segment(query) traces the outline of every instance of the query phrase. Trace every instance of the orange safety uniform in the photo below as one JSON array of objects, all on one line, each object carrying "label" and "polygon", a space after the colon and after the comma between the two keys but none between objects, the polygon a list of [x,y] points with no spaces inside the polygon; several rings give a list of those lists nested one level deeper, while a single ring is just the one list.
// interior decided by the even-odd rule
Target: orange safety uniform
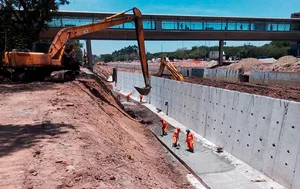
[{"label": "orange safety uniform", "polygon": [[191,132],[187,132],[186,136],[186,140],[188,149],[193,151],[194,149],[194,134]]},{"label": "orange safety uniform", "polygon": [[126,98],[127,102],[129,102],[131,94],[132,93],[128,94],[127,93]]},{"label": "orange safety uniform", "polygon": [[173,133],[173,146],[177,146],[177,145],[179,138],[180,128],[179,128],[175,129],[175,131]]},{"label": "orange safety uniform", "polygon": [[168,127],[168,123],[164,120],[161,120],[162,126],[162,135],[168,134],[166,133],[168,132],[166,132]]},{"label": "orange safety uniform", "polygon": [[140,95],[140,102],[142,102],[143,95]]}]

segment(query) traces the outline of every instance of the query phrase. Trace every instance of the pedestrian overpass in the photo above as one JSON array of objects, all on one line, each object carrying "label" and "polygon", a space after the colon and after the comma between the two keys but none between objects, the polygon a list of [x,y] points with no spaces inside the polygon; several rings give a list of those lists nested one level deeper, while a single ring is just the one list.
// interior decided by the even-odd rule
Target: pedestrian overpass
[{"label": "pedestrian overpass", "polygon": [[[145,40],[157,40],[162,41],[173,40],[177,40],[181,41],[186,40],[218,40],[219,42],[220,64],[222,64],[222,56],[224,40],[257,41],[283,40],[292,41],[293,43],[292,47],[295,51],[300,52],[300,18],[271,18],[237,17],[198,16],[146,14],[143,17],[143,23],[145,38]],[[40,37],[42,39],[53,39],[59,30],[65,27],[77,26],[97,22],[104,18],[116,14],[114,13],[82,12],[65,11],[51,12],[52,21],[48,22],[47,23],[49,29],[41,32]],[[136,36],[134,22],[129,22],[97,32],[80,36],[76,39],[86,40],[90,69],[92,69],[92,64],[90,60],[92,59],[91,40],[136,40]]]},{"label": "pedestrian overpass", "polygon": [[[261,18],[239,17],[224,17],[202,16],[167,15],[158,15],[154,14],[150,15],[143,15],[143,24],[145,32],[145,40],[243,40],[241,41],[250,40],[279,40],[300,41],[300,18]],[[61,28],[73,26],[77,26],[85,24],[89,24],[100,20],[115,13],[78,12],[72,11],[60,11],[51,13],[54,20],[47,23],[49,29],[41,33],[41,39],[52,39]],[[134,22],[130,22],[101,31],[83,36],[78,37],[78,39],[109,40],[136,40],[134,27]]]}]

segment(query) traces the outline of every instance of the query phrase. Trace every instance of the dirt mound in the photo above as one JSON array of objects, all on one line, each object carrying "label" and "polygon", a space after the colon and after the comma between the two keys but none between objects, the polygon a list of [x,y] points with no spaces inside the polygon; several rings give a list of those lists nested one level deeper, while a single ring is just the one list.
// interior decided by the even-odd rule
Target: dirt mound
[{"label": "dirt mound", "polygon": [[284,56],[280,58],[274,63],[279,65],[282,64],[290,63],[294,63],[299,60],[297,59],[299,58],[297,58],[293,56]]},{"label": "dirt mound", "polygon": [[253,58],[245,58],[247,59],[243,59],[237,63],[229,64],[231,65],[221,67],[220,69],[238,70],[242,69],[245,72],[243,73],[248,73],[252,71],[253,70],[257,69],[260,65],[264,64],[264,63],[257,59]]},{"label": "dirt mound", "polygon": [[44,88],[44,82],[32,83],[25,88],[18,85],[0,85],[0,105],[2,109],[8,111],[1,111],[0,138],[2,142],[0,146],[0,175],[3,175],[0,184],[0,188],[142,188],[192,188],[185,177],[188,172],[185,168],[170,156],[154,137],[146,126],[142,125],[125,114],[118,106],[109,92],[92,79],[84,78],[70,82],[55,84]]},{"label": "dirt mound", "polygon": [[270,70],[272,71],[287,72],[300,72],[300,59],[297,58],[293,56],[283,56],[285,57],[281,57],[280,59],[270,66]]},{"label": "dirt mound", "polygon": [[94,66],[94,71],[97,72],[98,76],[102,77],[102,79],[107,80],[109,76],[111,76],[113,72],[113,67],[106,65],[105,65],[98,64]]}]

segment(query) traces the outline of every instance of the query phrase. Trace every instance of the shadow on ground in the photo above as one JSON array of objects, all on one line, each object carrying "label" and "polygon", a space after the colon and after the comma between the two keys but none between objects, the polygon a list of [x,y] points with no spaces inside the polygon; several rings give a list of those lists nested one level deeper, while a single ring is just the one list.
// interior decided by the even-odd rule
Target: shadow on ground
[{"label": "shadow on ground", "polygon": [[31,83],[10,84],[0,84],[0,94],[3,93],[10,93],[27,92],[25,91],[32,92],[37,91],[48,90],[54,88],[55,84],[56,83],[50,82],[33,82]]},{"label": "shadow on ground", "polygon": [[59,137],[59,135],[65,134],[69,132],[68,129],[74,129],[74,127],[70,125],[47,122],[43,122],[45,123],[37,124],[15,125],[0,125],[0,157],[5,156],[17,151],[25,148],[29,148],[33,146],[44,138],[48,138],[49,136],[54,137]]}]

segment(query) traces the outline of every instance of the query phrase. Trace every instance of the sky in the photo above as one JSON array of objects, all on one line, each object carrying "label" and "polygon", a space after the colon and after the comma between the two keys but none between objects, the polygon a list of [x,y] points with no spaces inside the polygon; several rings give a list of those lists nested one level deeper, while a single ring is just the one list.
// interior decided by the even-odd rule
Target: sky
[{"label": "sky", "polygon": [[[291,13],[299,12],[300,2],[299,0],[179,0],[111,0],[69,0],[71,4],[60,7],[60,10],[65,10],[103,12],[111,12],[115,13],[130,9],[130,8],[135,7],[139,8],[143,14],[173,14],[188,15],[211,16],[231,16],[256,17],[290,18]],[[145,41],[146,51],[151,53],[165,51],[174,51],[181,47],[191,48],[192,46],[203,45],[211,46],[218,45],[218,41]],[[92,40],[92,48],[93,54],[99,55],[113,52],[129,45],[137,44],[137,41],[123,41],[101,40]],[[269,41],[226,41],[226,46],[230,46],[243,45],[244,43],[248,43],[259,46],[263,45]]]}]

